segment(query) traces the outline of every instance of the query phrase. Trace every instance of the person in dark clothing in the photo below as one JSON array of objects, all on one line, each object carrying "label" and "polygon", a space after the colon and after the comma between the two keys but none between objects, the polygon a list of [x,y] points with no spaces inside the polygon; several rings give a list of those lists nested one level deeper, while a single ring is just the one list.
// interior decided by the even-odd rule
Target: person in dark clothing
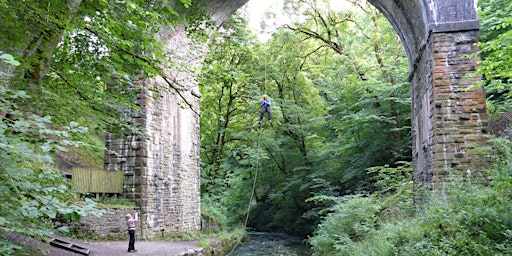
[{"label": "person in dark clothing", "polygon": [[134,212],[134,215],[128,214],[126,216],[126,224],[128,229],[129,237],[129,243],[128,252],[132,252],[130,253],[136,252],[135,247],[134,249],[135,239],[135,232],[136,228],[135,226],[135,222],[138,221],[138,216],[137,212]]},{"label": "person in dark clothing", "polygon": [[267,95],[263,95],[263,99],[260,104],[261,109],[261,113],[259,121],[259,124],[261,124],[265,113],[268,113],[268,118],[269,122],[272,122],[272,118],[270,110],[271,101],[268,97]]}]

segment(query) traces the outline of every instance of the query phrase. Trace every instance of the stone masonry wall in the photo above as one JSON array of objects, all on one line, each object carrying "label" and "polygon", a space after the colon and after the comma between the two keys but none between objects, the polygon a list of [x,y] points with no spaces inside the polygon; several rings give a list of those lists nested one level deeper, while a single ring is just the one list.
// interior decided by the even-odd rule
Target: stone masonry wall
[{"label": "stone masonry wall", "polygon": [[[197,73],[207,51],[207,42],[189,36],[184,24],[169,28],[162,28],[156,37],[165,44],[165,52],[173,66],[165,70],[159,77],[137,82],[141,87],[135,103],[141,108],[142,116],[133,116],[141,126],[144,136],[129,134],[107,134],[105,141],[108,150],[105,156],[105,169],[110,170],[121,170],[124,174],[124,197],[135,201],[141,207],[141,237],[147,239],[155,237],[183,235],[183,233],[200,231],[201,226],[199,146],[199,89],[196,79]],[[212,20],[219,25],[242,5],[244,1],[225,4],[221,1],[209,1],[207,5],[198,2],[199,7],[209,6]]]},{"label": "stone masonry wall", "polygon": [[434,143],[433,119],[433,97],[434,99],[432,84],[432,50],[430,44],[425,44],[419,51],[414,68],[410,76],[411,86],[411,108],[412,118],[411,130],[413,141],[412,146],[414,177],[414,185],[416,191],[421,188],[431,189],[432,185],[433,169],[433,156],[432,147]]},{"label": "stone masonry wall", "polygon": [[[145,114],[137,119],[144,131],[145,136],[131,135],[107,134],[105,141],[108,149],[105,159],[105,169],[110,170],[121,170],[124,174],[124,197],[136,202],[141,207],[141,237],[147,239],[155,237],[176,235],[186,232],[200,231],[200,214],[199,139],[199,115],[186,105],[183,100],[172,89],[159,86],[164,83],[158,79],[142,81],[145,89],[141,91],[137,97],[137,103]],[[189,92],[184,92],[187,101],[194,109],[198,108],[198,99]]]},{"label": "stone masonry wall", "polygon": [[432,61],[433,71],[433,85],[434,123],[433,166],[434,170],[433,189],[440,189],[446,176],[455,171],[458,175],[477,174],[487,162],[484,156],[477,151],[478,147],[484,145],[485,138],[483,136],[487,131],[487,118],[485,95],[482,87],[471,88],[481,77],[471,77],[467,76],[476,71],[478,57],[465,57],[465,55],[477,53],[479,50],[475,44],[478,40],[478,30],[457,32],[433,33],[432,38],[433,57]]},{"label": "stone masonry wall", "polygon": [[[142,224],[143,236],[148,238],[157,236],[178,235],[182,233],[200,231],[200,180],[199,157],[199,116],[186,106],[180,98],[170,89],[160,88],[157,93],[150,90],[146,90],[143,97],[144,101],[141,105],[147,114],[145,120],[145,129],[150,139],[143,142],[145,153],[142,161],[145,166],[140,174],[136,174],[142,181],[139,188],[142,194],[139,199],[141,208],[145,210]],[[196,97],[190,95],[185,99],[198,110],[198,102]],[[156,86],[160,83],[150,81],[147,87]]]},{"label": "stone masonry wall", "polygon": [[[162,29],[160,36],[162,41],[168,42],[167,53],[176,65],[174,69],[167,70],[159,77],[136,82],[139,86],[139,92],[135,103],[140,106],[142,114],[138,116],[133,116],[141,127],[143,135],[127,134],[107,134],[105,141],[107,152],[105,156],[105,169],[110,171],[119,170],[124,172],[124,197],[133,200],[141,209],[141,238],[148,239],[155,237],[179,235],[183,233],[199,231],[201,226],[200,213],[199,120],[198,99],[199,95],[197,85],[194,79],[196,74],[191,71],[202,61],[202,48],[191,46],[183,27]],[[189,49],[198,49],[194,54],[189,54]]]},{"label": "stone masonry wall", "polygon": [[[80,231],[83,233],[95,238],[102,240],[122,240],[127,238],[127,227],[125,221],[125,217],[128,213],[132,214],[136,210],[127,208],[125,209],[105,209],[106,213],[101,217],[97,217],[93,215],[89,215],[81,218],[80,223]],[[137,226],[138,232],[140,232],[140,230]]]},{"label": "stone masonry wall", "polygon": [[431,190],[437,190],[443,187],[443,181],[450,175],[464,176],[471,174],[475,175],[487,162],[484,156],[478,152],[478,147],[484,145],[487,122],[485,95],[482,87],[472,88],[470,87],[482,78],[468,76],[476,70],[478,57],[465,57],[465,55],[479,52],[475,44],[478,39],[477,30],[462,31],[433,32],[418,58],[417,67],[411,75],[412,91],[412,134],[414,139],[413,148],[415,189],[424,188]]}]

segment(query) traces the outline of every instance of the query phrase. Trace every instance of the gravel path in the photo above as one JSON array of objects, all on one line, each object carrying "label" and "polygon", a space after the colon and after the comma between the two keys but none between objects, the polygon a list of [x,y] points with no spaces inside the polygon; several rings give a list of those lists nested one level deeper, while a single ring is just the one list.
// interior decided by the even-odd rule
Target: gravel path
[{"label": "gravel path", "polygon": [[[146,241],[136,241],[135,246],[137,252],[133,253],[127,253],[128,243],[128,239],[125,241],[108,241],[102,242],[94,241],[94,242],[72,239],[65,237],[53,236],[56,238],[90,250],[89,256],[124,256],[135,255],[158,256],[169,256],[184,255],[188,252],[190,256],[193,252],[201,251],[203,248],[196,245],[198,241],[180,241],[168,242]],[[37,239],[22,236],[10,233],[4,235],[5,239],[15,243],[23,247],[39,248],[46,252],[45,255],[56,256],[83,256],[83,254],[76,253],[68,250],[49,245],[49,244]]]},{"label": "gravel path", "polygon": [[198,241],[183,241],[167,242],[145,241],[136,241],[135,245],[136,253],[127,253],[128,241],[124,241],[122,242],[95,242],[81,243],[81,246],[90,249],[90,256],[114,256],[137,255],[160,256],[171,256],[183,254],[187,252],[190,253],[196,251],[203,249],[196,245]]}]

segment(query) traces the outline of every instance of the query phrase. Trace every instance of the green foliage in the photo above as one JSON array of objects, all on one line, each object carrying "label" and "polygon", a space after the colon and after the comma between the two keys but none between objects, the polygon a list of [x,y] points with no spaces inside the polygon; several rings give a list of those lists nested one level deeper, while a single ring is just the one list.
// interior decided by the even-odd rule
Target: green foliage
[{"label": "green foliage", "polygon": [[[342,54],[331,48],[329,42],[307,38],[296,30],[278,29],[266,44],[257,41],[247,28],[247,22],[238,15],[226,22],[221,32],[222,38],[214,38],[200,77],[202,114],[201,119],[201,176],[202,192],[208,203],[227,216],[228,222],[243,223],[249,214],[248,225],[260,230],[276,230],[303,235],[310,234],[319,222],[322,210],[333,206],[329,201],[307,201],[309,197],[346,195],[365,190],[377,190],[366,180],[376,175],[365,170],[370,167],[387,165],[391,169],[401,166],[399,161],[410,161],[410,99],[407,78],[407,60],[395,32],[385,19],[369,6],[363,11],[358,7],[343,11],[348,15],[361,17],[356,26],[344,24],[332,24],[342,37],[333,38],[333,43],[344,45]],[[268,94],[272,101],[273,126],[266,122],[260,127],[256,126],[259,116],[258,102],[263,94]],[[315,22],[308,18],[304,23],[294,24],[297,28],[313,30]],[[335,18],[338,12],[322,10],[321,14]],[[407,190],[410,183],[389,190]],[[256,178],[255,194],[251,202],[251,191]],[[399,201],[401,197],[396,197],[389,205]],[[364,38],[359,35],[364,32],[369,36]],[[312,15],[311,8],[304,11]],[[366,79],[360,78],[363,71]]]},{"label": "green foliage", "polygon": [[[83,205],[79,205],[72,192],[71,185],[53,165],[51,154],[57,151],[66,151],[68,147],[78,147],[81,143],[70,140],[71,135],[87,132],[86,128],[79,126],[77,122],[72,122],[62,130],[53,129],[50,116],[43,117],[33,114],[24,113],[15,102],[22,100],[26,100],[30,98],[24,91],[11,90],[3,87],[0,103],[0,160],[0,195],[3,199],[0,209],[0,229],[5,232],[13,232],[27,235],[38,236],[48,234],[55,231],[66,232],[67,228],[49,220],[54,220],[59,216],[84,216],[91,213],[96,214],[102,213],[93,208],[95,203],[88,201]],[[11,254],[17,248],[2,239],[3,254]],[[7,58],[7,62],[13,64],[12,59]]]},{"label": "green foliage", "polygon": [[[0,226],[3,231],[34,235],[41,235],[57,231],[66,231],[65,227],[55,221],[60,215],[74,221],[87,214],[101,214],[92,207],[96,204],[88,199],[85,204],[79,204],[72,193],[71,185],[55,167],[53,156],[65,156],[92,166],[102,164],[104,146],[102,138],[106,130],[139,133],[139,128],[133,118],[139,110],[134,103],[136,93],[141,87],[134,80],[157,76],[165,68],[173,66],[156,35],[161,29],[182,22],[183,18],[165,1],[148,2],[140,0],[122,1],[87,1],[57,0],[44,2],[36,1],[0,1],[2,26],[0,26],[0,79],[0,166],[0,195],[5,199],[0,207]],[[192,0],[177,1],[179,10],[191,7]],[[2,242],[2,256],[16,249]]]},{"label": "green foliage", "polygon": [[[203,219],[208,221],[211,226],[213,230],[211,231],[217,231],[226,230],[228,226],[229,222],[228,222],[226,214],[227,210],[223,204],[219,204],[219,199],[215,200],[207,195],[201,197],[201,215]],[[203,229],[205,228],[207,227],[203,227]]]},{"label": "green foliage", "polygon": [[1,241],[0,244],[0,254],[3,255],[10,255],[14,253],[12,252],[19,251],[23,250],[23,248],[19,246],[15,245],[14,244],[3,241]]},{"label": "green foliage", "polygon": [[[11,88],[25,91],[32,96],[30,104],[24,103],[23,108],[43,116],[52,116],[54,126],[64,126],[72,120],[87,125],[91,132],[85,139],[92,146],[87,149],[90,155],[96,156],[103,151],[102,142],[95,139],[102,137],[107,127],[113,132],[125,132],[140,133],[139,128],[133,117],[139,115],[139,109],[135,104],[135,95],[142,86],[135,81],[162,74],[162,69],[168,68],[174,65],[169,59],[170,53],[163,50],[162,42],[155,35],[164,27],[170,27],[183,21],[187,14],[178,14],[167,1],[158,1],[151,3],[142,0],[120,1],[81,1],[60,0],[49,3],[41,3],[37,1],[25,1],[21,4],[11,1],[4,2],[6,12],[0,13],[0,19],[4,25],[0,29],[0,33],[5,36],[0,38],[0,49],[6,49],[15,57],[23,61],[9,82]],[[176,7],[182,11],[192,6],[192,0],[177,1]]]},{"label": "green foliage", "polygon": [[162,43],[154,36],[162,26],[171,25],[173,20],[178,20],[177,14],[170,11],[168,6],[160,2],[150,5],[143,1],[102,1],[97,3],[89,2],[83,2],[71,21],[72,23],[63,35],[63,39],[58,46],[52,59],[52,68],[46,78],[42,81],[43,85],[41,89],[38,103],[45,107],[41,110],[55,113],[58,108],[58,119],[65,120],[73,116],[80,116],[83,122],[90,123],[99,131],[104,131],[107,125],[113,131],[124,130],[134,132],[138,131],[137,125],[133,118],[139,112],[139,108],[134,104],[135,95],[141,87],[135,80],[140,80],[160,74],[162,68],[169,64],[162,48]]},{"label": "green foliage", "polygon": [[[16,66],[20,65],[20,62],[16,61],[12,55],[4,53],[1,50],[0,52],[0,60],[7,64]],[[5,74],[1,74],[0,72],[0,75],[4,75]]]},{"label": "green foliage", "polygon": [[[400,189],[392,191],[387,189],[388,185],[383,186],[385,189],[366,198],[346,198],[337,202],[333,212],[328,215],[310,240],[314,250],[314,255],[510,255],[512,247],[510,248],[512,224],[511,211],[512,173],[509,166],[512,145],[509,138],[496,138],[491,141],[496,161],[493,169],[486,171],[488,183],[471,183],[470,179],[463,181],[459,178],[446,181],[446,188],[431,195],[428,204],[421,205],[421,209],[412,216],[413,195],[411,189],[392,205],[388,203],[400,193]],[[375,176],[374,181],[381,184],[389,184],[392,188],[399,181],[404,184],[409,182],[405,179],[393,180],[397,173],[402,173],[401,169],[392,170],[388,168],[372,168],[370,172],[379,171],[379,174]],[[355,227],[360,227],[359,222],[368,223],[373,225],[363,225],[365,231],[357,233]],[[357,218],[347,212],[365,213]],[[375,207],[381,211],[368,210],[369,206]],[[350,226],[339,227],[341,222]],[[366,213],[373,211],[374,215]]]},{"label": "green foliage", "polygon": [[97,200],[93,200],[98,204],[97,207],[100,208],[137,208],[137,207],[134,202],[128,199],[119,197],[101,197],[101,198]]},{"label": "green foliage", "polygon": [[512,13],[512,3],[508,2],[492,0],[479,1],[479,10],[478,14],[482,24],[480,31],[480,35],[481,41],[478,45],[481,50],[482,60],[478,68],[478,74],[483,75],[484,79],[483,83],[485,87],[488,98],[489,112],[493,114],[508,113],[512,108],[510,104],[512,76],[511,68],[509,64],[512,60],[512,47],[510,41],[512,37],[512,19],[509,17]]},{"label": "green foliage", "polygon": [[367,190],[372,191],[374,195],[382,195],[393,194],[401,190],[404,184],[412,184],[412,168],[409,162],[400,162],[395,164],[396,167],[390,167],[389,165],[381,166],[377,166],[368,168],[367,171],[371,176],[369,180],[372,187]]},{"label": "green foliage", "polygon": [[192,0],[181,0],[179,1],[183,4],[185,8],[189,8],[192,4]]},{"label": "green foliage", "polygon": [[309,240],[314,247],[316,255],[343,255],[339,253],[352,243],[367,237],[367,233],[375,229],[379,207],[371,198],[355,196],[356,197],[345,197],[333,207],[329,210],[333,212],[328,214],[324,221],[320,224],[317,232],[314,237]]}]

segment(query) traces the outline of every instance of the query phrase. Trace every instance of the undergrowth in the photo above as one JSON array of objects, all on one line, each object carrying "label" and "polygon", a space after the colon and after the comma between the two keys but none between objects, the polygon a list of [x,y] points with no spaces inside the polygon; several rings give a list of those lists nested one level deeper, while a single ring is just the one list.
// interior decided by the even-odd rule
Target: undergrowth
[{"label": "undergrowth", "polygon": [[[512,144],[508,138],[491,139],[494,163],[490,170],[481,170],[486,180],[477,182],[459,177],[452,177],[446,181],[446,189],[432,193],[424,203],[413,208],[414,194],[408,180],[403,180],[400,186],[392,191],[332,199],[336,200],[336,204],[325,217],[313,236],[309,239],[315,255],[512,255],[512,171],[510,163],[512,159]],[[391,179],[390,184],[397,185],[394,175],[380,181]]]},{"label": "undergrowth", "polygon": [[107,208],[114,208],[118,209],[127,208],[138,208],[136,204],[132,201],[128,199],[119,197],[102,197],[93,201],[97,202],[97,207],[102,209]]},{"label": "undergrowth", "polygon": [[225,255],[234,249],[245,236],[246,232],[244,227],[240,227],[230,231],[224,231],[215,234],[215,237],[204,239],[198,242],[198,246],[204,247],[205,256],[221,255]]}]

